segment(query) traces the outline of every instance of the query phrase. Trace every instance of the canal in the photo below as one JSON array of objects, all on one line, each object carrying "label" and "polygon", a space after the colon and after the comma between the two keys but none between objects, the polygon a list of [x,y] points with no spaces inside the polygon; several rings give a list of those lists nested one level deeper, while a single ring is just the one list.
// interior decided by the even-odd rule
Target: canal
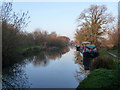
[{"label": "canal", "polygon": [[21,61],[16,63],[12,66],[5,68],[3,68],[3,88],[11,87],[18,88],[77,88],[78,84],[86,77],[89,71],[84,70],[84,66],[81,60],[81,57],[79,52],[78,52],[73,48],[67,48],[67,49],[60,51],[45,51],[40,53],[36,55],[30,56],[26,58],[23,59],[21,63]]}]

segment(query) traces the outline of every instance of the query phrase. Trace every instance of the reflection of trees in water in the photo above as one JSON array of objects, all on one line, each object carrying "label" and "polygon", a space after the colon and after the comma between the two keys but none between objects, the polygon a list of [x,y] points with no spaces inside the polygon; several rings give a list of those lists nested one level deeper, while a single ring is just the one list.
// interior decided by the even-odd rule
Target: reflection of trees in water
[{"label": "reflection of trees in water", "polygon": [[[34,66],[41,66],[39,65],[44,66],[46,66],[47,65],[49,61],[48,60],[45,56],[42,56],[42,59],[41,56],[34,56],[33,62]],[[44,58],[43,59],[43,57],[44,57]]]},{"label": "reflection of trees in water", "polygon": [[31,62],[36,66],[44,66],[48,65],[50,58],[52,60],[56,60],[57,58],[61,58],[62,55],[69,51],[69,48],[66,48],[62,50],[56,50],[48,51],[50,50],[41,52],[37,55],[32,57],[27,58],[27,60]]},{"label": "reflection of trees in water", "polygon": [[47,58],[52,60],[56,60],[57,58],[61,58],[62,55],[68,52],[69,52],[70,49],[69,48],[65,48],[61,50],[49,51],[46,53]]},{"label": "reflection of trees in water", "polygon": [[75,47],[75,45],[68,46],[72,49],[76,48]]},{"label": "reflection of trees in water", "polygon": [[42,52],[36,55],[30,56],[32,57],[27,57],[26,62],[30,62],[33,63],[34,66],[41,66],[39,65],[43,66],[47,65],[48,61],[48,59],[46,57],[45,52]]},{"label": "reflection of trees in water", "polygon": [[62,54],[62,51],[60,50],[58,51],[50,51],[46,52],[46,56],[48,59],[55,60],[58,58],[61,58]]},{"label": "reflection of trees in water", "polygon": [[66,47],[66,48],[62,50],[62,54],[64,54],[70,51],[70,48]]},{"label": "reflection of trees in water", "polygon": [[[3,78],[2,76],[3,80],[2,83],[3,88],[7,88],[16,87],[14,88],[20,87],[25,88],[30,87],[30,84],[29,84],[27,75],[26,75],[24,70],[23,69],[27,63],[33,63],[33,65],[38,66],[44,66],[48,65],[50,59],[52,60],[56,60],[57,58],[61,58],[62,55],[69,51],[69,49],[67,48],[63,50],[44,51],[40,52],[39,54],[30,56],[31,57],[26,57],[26,60],[25,57],[22,59],[17,61],[17,59],[14,64],[12,61],[12,67],[11,64],[8,64],[8,67],[3,67],[2,70]],[[7,65],[7,62],[6,63]]]},{"label": "reflection of trees in water", "polygon": [[80,52],[76,51],[74,52],[75,58],[75,63],[77,63],[81,65],[83,66],[81,67],[85,67],[83,65],[82,59],[82,55],[81,57]]},{"label": "reflection of trees in water", "polygon": [[75,51],[74,53],[75,57],[75,61],[74,59],[75,63],[76,63],[80,65],[80,66],[79,70],[76,70],[76,73],[75,78],[80,82],[88,75],[89,71],[86,71],[84,68],[83,62],[82,59],[82,55],[81,57],[80,52]]},{"label": "reflection of trees in water", "polygon": [[80,70],[76,70],[76,76],[75,74],[76,81],[77,79],[80,83],[84,78],[86,78],[89,73],[89,71],[83,70],[85,69],[80,67]]},{"label": "reflection of trees in water", "polygon": [[36,66],[41,66],[39,65],[44,66],[46,66],[49,62],[50,58],[52,60],[56,60],[57,58],[61,58],[62,55],[68,52],[69,52],[69,48],[67,47],[63,49],[54,50],[50,50],[42,51],[38,53],[35,53],[29,56],[23,57],[21,57],[17,59],[13,60],[9,60],[9,63],[8,60],[4,60],[3,67],[4,68],[8,68],[14,66],[16,64],[26,65],[26,63],[31,62]]},{"label": "reflection of trees in water", "polygon": [[19,88],[20,87],[25,88],[29,88],[30,86],[29,82],[28,81],[28,77],[25,73],[22,68],[24,66],[17,64],[12,67],[8,69],[9,68],[4,68],[2,71],[2,87],[5,88]]}]

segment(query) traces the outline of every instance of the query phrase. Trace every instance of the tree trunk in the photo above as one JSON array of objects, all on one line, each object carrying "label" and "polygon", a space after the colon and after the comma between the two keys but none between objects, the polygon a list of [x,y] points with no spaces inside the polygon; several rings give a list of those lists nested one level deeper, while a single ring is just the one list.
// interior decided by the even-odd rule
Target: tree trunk
[{"label": "tree trunk", "polygon": [[96,46],[97,38],[97,34],[95,32],[94,37],[94,43]]}]

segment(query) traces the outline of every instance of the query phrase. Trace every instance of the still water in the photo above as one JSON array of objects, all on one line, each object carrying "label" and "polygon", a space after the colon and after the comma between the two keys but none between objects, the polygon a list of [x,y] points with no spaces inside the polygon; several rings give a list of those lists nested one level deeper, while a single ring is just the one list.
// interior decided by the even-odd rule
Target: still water
[{"label": "still water", "polygon": [[77,51],[75,49],[71,49],[67,48],[67,49],[60,51],[46,51],[42,52],[37,55],[32,56],[24,58],[22,61],[16,63],[12,66],[8,68],[3,68],[3,88],[15,87],[16,88],[77,88],[78,84],[87,76],[88,73],[89,72],[84,70],[84,66],[81,60],[81,57],[79,52],[75,52]]}]

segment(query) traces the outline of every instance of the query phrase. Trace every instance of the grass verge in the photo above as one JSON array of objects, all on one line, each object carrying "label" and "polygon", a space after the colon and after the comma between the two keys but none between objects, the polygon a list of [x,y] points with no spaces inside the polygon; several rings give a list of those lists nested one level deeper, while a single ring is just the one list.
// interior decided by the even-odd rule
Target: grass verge
[{"label": "grass verge", "polygon": [[118,71],[116,70],[109,70],[101,68],[99,69],[97,69],[91,72],[87,77],[88,78],[86,78],[79,84],[78,88],[118,88],[119,84],[118,75]]}]

